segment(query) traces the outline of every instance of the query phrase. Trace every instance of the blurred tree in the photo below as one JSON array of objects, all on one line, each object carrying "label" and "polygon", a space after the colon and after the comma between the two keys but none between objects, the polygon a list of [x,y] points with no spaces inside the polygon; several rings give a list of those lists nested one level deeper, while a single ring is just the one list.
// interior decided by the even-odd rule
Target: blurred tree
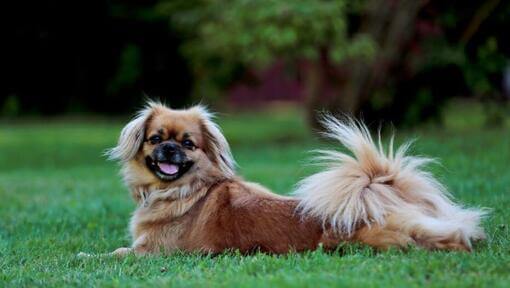
[{"label": "blurred tree", "polygon": [[[399,56],[392,60],[379,62],[387,69],[383,69],[382,78],[365,86],[370,96],[364,105],[363,110],[371,119],[387,119],[399,124],[412,125],[430,118],[438,120],[443,104],[451,97],[472,97],[482,100],[486,109],[488,125],[501,124],[506,107],[503,95],[503,77],[505,69],[510,65],[510,44],[506,29],[510,24],[510,2],[497,0],[483,1],[449,1],[429,0],[414,2],[421,3],[414,20],[409,22],[408,36],[397,42]],[[389,3],[405,3],[405,1],[374,1],[375,5],[385,6]],[[377,60],[372,65],[374,71],[379,71]]]},{"label": "blurred tree", "polygon": [[305,88],[309,117],[317,110],[324,109],[358,114],[362,110],[365,118],[386,120],[411,125],[429,118],[438,117],[442,104],[450,97],[465,95],[487,95],[482,97],[492,99],[501,92],[502,84],[498,80],[508,62],[508,40],[504,34],[510,18],[508,1],[492,0],[481,3],[477,1],[393,0],[389,1],[367,0],[347,1],[343,0],[329,1],[303,0],[287,1],[265,0],[254,1],[244,0],[223,1],[217,0],[163,0],[156,7],[157,11],[169,17],[171,25],[186,36],[181,52],[190,60],[195,79],[195,95],[216,97],[232,82],[245,74],[248,67],[259,67],[282,60],[300,70]]},{"label": "blurred tree", "polygon": [[191,60],[191,65],[196,77],[195,81],[196,93],[200,95],[210,95],[212,90],[218,92],[218,87],[224,87],[245,67],[261,67],[273,63],[276,59],[285,61],[291,65],[303,65],[308,105],[310,112],[325,105],[339,108],[344,111],[358,111],[360,103],[356,92],[344,93],[357,88],[351,87],[339,89],[345,82],[336,70],[336,65],[346,59],[357,59],[352,63],[363,63],[373,55],[375,50],[374,42],[364,33],[349,34],[347,23],[347,9],[353,9],[355,5],[347,6],[347,1],[326,1],[306,0],[286,1],[264,0],[257,1],[237,0],[226,2],[218,0],[180,0],[176,1],[162,1],[157,8],[162,13],[170,16],[172,26],[191,37],[181,51]]},{"label": "blurred tree", "polygon": [[510,65],[510,39],[507,35],[510,22],[510,1],[489,0],[487,1],[431,1],[427,8],[429,18],[432,14],[435,26],[440,27],[441,37],[430,37],[424,41],[424,45],[429,45],[428,53],[420,60],[422,70],[432,67],[444,67],[445,65],[458,67],[461,72],[469,94],[482,101],[486,112],[487,125],[499,125],[503,123],[507,107],[505,101],[503,82],[504,72]]}]

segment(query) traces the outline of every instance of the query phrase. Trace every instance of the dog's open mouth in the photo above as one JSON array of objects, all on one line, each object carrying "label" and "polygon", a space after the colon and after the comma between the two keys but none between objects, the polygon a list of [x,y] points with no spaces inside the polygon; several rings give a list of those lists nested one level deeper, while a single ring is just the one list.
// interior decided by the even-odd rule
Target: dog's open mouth
[{"label": "dog's open mouth", "polygon": [[167,181],[171,181],[175,180],[179,178],[183,175],[190,169],[193,164],[192,160],[180,163],[162,162],[156,161],[147,156],[146,162],[148,166],[155,174],[157,176],[161,179]]}]

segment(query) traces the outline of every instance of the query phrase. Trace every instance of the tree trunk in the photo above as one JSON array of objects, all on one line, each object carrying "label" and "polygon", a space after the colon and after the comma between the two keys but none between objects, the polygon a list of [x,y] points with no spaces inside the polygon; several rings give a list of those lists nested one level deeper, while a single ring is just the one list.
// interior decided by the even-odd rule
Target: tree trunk
[{"label": "tree trunk", "polygon": [[407,45],[414,35],[414,27],[418,12],[426,1],[410,0],[382,1],[374,0],[368,3],[365,17],[362,21],[360,32],[371,36],[378,46],[376,53],[370,62],[366,59],[349,59],[339,64],[333,64],[328,57],[328,51],[325,47],[320,49],[320,56],[318,60],[308,65],[305,74],[305,88],[308,119],[312,127],[317,128],[317,111],[325,110],[335,113],[339,112],[356,116],[360,113],[363,105],[367,103],[375,90],[385,85],[391,75],[391,70],[400,64]]}]

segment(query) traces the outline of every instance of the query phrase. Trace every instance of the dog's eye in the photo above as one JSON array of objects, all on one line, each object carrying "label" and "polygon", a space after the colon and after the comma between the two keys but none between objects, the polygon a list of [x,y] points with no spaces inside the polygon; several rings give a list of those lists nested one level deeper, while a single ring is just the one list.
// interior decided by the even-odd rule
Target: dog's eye
[{"label": "dog's eye", "polygon": [[194,143],[191,140],[187,139],[183,141],[182,140],[182,145],[186,148],[190,149],[194,149],[195,147]]},{"label": "dog's eye", "polygon": [[162,142],[162,140],[161,136],[157,135],[155,135],[149,138],[149,142],[154,145],[156,144],[160,144],[158,143]]}]

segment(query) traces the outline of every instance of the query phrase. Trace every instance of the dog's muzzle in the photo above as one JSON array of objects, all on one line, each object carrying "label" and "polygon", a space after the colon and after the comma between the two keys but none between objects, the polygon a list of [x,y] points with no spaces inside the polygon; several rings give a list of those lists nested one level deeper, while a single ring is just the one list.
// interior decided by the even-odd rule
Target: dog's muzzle
[{"label": "dog's muzzle", "polygon": [[188,171],[194,163],[193,161],[189,160],[183,150],[178,144],[170,142],[159,144],[156,148],[155,148],[151,156],[146,156],[146,161],[148,168],[152,171],[161,179],[167,181],[172,181],[178,179]]}]

